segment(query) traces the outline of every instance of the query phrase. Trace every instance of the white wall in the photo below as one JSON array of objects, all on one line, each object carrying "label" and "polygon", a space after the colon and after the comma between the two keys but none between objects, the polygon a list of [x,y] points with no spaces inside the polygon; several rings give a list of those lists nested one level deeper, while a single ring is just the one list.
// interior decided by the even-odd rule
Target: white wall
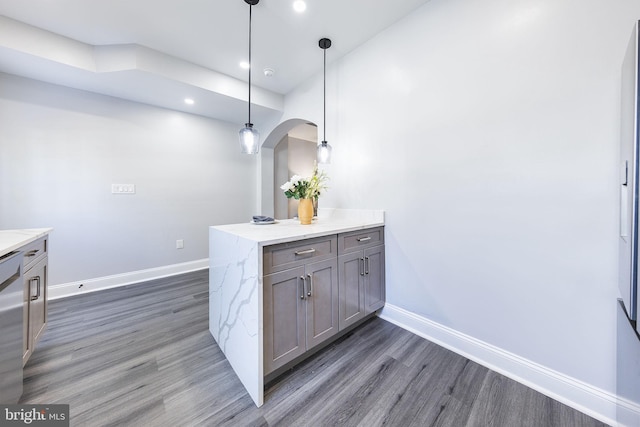
[{"label": "white wall", "polygon": [[[342,59],[330,65],[327,76],[327,140],[335,147],[329,171],[331,188],[320,202],[323,207],[378,208],[386,210],[387,302],[391,305],[497,348],[524,361],[608,393],[616,393],[617,201],[620,66],[634,20],[640,19],[640,3],[636,0],[534,0],[489,0],[482,2],[459,0],[434,0]],[[321,125],[321,75],[286,97],[284,118],[305,117]]]},{"label": "white wall", "polygon": [[[309,123],[294,125],[280,141],[274,148],[273,198],[274,210],[274,218],[279,219],[293,218],[297,216],[298,201],[294,199],[287,199],[280,187],[284,183],[288,181],[293,175],[306,176],[311,176],[315,165],[317,144],[317,127]],[[267,200],[262,199],[262,203],[266,204]],[[281,122],[280,127],[286,124]],[[262,150],[266,149],[263,144]]]},{"label": "white wall", "polygon": [[[50,262],[50,284],[56,285],[208,258],[208,225],[249,221],[254,212],[256,195],[256,159],[241,154],[237,141],[238,125],[152,107],[8,75],[0,73],[0,229],[52,227]],[[134,183],[138,192],[131,196],[111,194],[111,183]],[[184,239],[184,249],[176,250],[176,239]]]},{"label": "white wall", "polygon": [[288,143],[289,139],[288,135],[285,135],[279,143],[274,148],[274,180],[273,184],[274,192],[272,198],[274,202],[274,218],[279,219],[288,218],[288,200],[282,193],[280,186],[289,179]]}]

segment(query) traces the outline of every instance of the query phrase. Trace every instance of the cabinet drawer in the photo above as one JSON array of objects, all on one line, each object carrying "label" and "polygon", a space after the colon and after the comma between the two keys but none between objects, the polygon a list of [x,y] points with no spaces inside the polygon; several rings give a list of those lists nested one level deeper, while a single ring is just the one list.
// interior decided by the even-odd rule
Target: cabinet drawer
[{"label": "cabinet drawer", "polygon": [[384,244],[384,227],[378,227],[374,228],[355,231],[353,232],[338,234],[338,251],[340,254],[362,249],[383,244]]},{"label": "cabinet drawer", "polygon": [[31,243],[26,245],[21,249],[23,252],[23,267],[25,272],[44,256],[47,254],[47,237],[43,237]]},{"label": "cabinet drawer", "polygon": [[314,262],[338,256],[337,255],[337,239],[335,235],[321,237],[263,247],[263,274],[267,275],[274,272],[282,271],[305,264],[309,262]]}]

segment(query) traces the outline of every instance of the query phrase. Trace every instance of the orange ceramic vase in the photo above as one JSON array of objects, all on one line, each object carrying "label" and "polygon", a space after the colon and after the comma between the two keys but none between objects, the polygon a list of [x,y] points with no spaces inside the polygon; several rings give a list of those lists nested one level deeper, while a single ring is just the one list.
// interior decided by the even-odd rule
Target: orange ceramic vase
[{"label": "orange ceramic vase", "polygon": [[313,211],[313,203],[312,199],[299,199],[298,210],[298,217],[302,225],[307,225],[312,223]]}]

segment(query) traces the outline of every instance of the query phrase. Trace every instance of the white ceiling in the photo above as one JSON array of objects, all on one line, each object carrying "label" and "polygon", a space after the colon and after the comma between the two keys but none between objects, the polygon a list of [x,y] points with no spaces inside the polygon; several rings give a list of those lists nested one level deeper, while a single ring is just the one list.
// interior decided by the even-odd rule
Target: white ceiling
[{"label": "white ceiling", "polygon": [[[0,21],[0,71],[170,108],[241,123],[245,120],[247,71],[239,68],[239,62],[248,59],[248,5],[242,0],[0,0],[0,15],[11,19]],[[301,15],[292,9],[293,0],[261,0],[253,9],[252,59],[253,63],[252,83],[256,86],[254,114],[265,121],[273,117],[282,109],[283,96],[303,81],[322,71],[322,50],[317,45],[321,37],[331,38],[334,45],[326,52],[329,64],[362,44],[429,0],[307,0],[307,10]],[[196,98],[196,105],[189,107],[181,101],[187,96]],[[275,69],[274,77],[265,77],[262,70],[266,67]],[[97,53],[81,55],[94,49]]]}]

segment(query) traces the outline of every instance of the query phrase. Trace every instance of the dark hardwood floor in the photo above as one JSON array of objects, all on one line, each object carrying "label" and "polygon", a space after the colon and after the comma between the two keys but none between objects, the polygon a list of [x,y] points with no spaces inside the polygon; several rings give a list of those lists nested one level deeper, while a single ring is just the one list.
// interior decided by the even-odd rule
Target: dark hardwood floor
[{"label": "dark hardwood floor", "polygon": [[207,270],[136,285],[103,291],[50,302],[48,329],[25,368],[25,386],[21,403],[70,403],[71,426],[436,426],[600,426],[604,424],[492,371],[378,318],[374,318],[268,385],[263,408],[256,408],[208,331],[208,274]]}]

